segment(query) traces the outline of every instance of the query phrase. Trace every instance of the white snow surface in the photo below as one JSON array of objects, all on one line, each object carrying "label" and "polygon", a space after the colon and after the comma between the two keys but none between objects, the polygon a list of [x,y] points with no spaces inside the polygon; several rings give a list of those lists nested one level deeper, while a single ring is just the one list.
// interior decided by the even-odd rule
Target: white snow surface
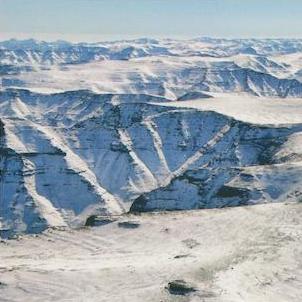
[{"label": "white snow surface", "polygon": [[[144,214],[140,216],[126,215],[104,226],[74,231],[61,230],[49,230],[40,235],[22,237],[17,240],[1,242],[0,256],[2,260],[0,270],[0,300],[13,302],[36,301],[121,302],[187,301],[222,302],[301,302],[302,277],[301,266],[302,204],[283,204],[257,205],[257,206],[172,213]],[[172,295],[167,289],[168,283],[175,280],[182,280],[195,287],[196,291],[186,296]],[[123,228],[121,223],[135,223],[138,228]]]},{"label": "white snow surface", "polygon": [[302,122],[302,98],[288,98],[284,99],[264,97],[252,97],[247,95],[233,94],[216,94],[214,98],[200,99],[196,99],[189,101],[177,101],[160,104],[163,105],[182,108],[192,108],[204,111],[214,111],[235,118],[235,119],[250,123],[268,125],[275,125],[298,124]]}]

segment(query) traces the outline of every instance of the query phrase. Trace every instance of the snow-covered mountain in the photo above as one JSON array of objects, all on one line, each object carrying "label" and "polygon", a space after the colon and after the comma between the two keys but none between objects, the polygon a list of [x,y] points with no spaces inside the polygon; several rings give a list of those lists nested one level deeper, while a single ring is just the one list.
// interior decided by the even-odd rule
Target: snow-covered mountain
[{"label": "snow-covered mountain", "polygon": [[117,215],[130,211],[172,210],[221,207],[293,200],[299,200],[302,193],[302,84],[299,80],[299,58],[302,40],[230,40],[203,38],[187,41],[142,39],[130,41],[73,44],[61,41],[52,43],[40,42],[34,40],[20,41],[12,40],[0,43],[0,199],[0,224],[2,237],[22,232],[36,233],[50,226],[83,226],[89,217]]},{"label": "snow-covered mountain", "polygon": [[176,99],[189,92],[245,92],[253,95],[286,97],[287,96],[301,97],[301,74],[302,66],[299,59],[301,55],[301,40],[238,40],[208,39],[204,38],[187,41],[142,39],[131,41],[107,42],[89,44],[85,43],[73,44],[60,41],[52,43],[40,42],[33,40],[0,42],[0,68],[1,80],[0,85],[5,88],[27,88],[42,92],[60,92],[68,90],[89,89],[97,93],[120,93],[151,94],[164,96],[168,98]]}]

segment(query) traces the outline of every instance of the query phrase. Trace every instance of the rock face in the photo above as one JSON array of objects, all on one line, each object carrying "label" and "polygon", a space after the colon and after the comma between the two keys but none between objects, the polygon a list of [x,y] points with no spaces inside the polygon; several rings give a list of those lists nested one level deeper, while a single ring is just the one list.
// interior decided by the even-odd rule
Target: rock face
[{"label": "rock face", "polygon": [[163,99],[141,95],[97,95],[87,91],[69,92],[52,95],[45,95],[19,90],[8,90],[1,94],[1,220],[3,233],[20,232],[38,232],[49,226],[84,225],[89,215],[115,215],[127,211],[173,210],[230,206],[267,202],[282,201],[299,196],[301,187],[301,166],[296,164],[301,155],[283,149],[288,140],[297,138],[302,131],[302,125],[289,125],[285,127],[259,126],[242,122],[214,112],[162,106]]},{"label": "rock face", "polygon": [[130,211],[142,211],[208,208],[243,205],[266,202],[284,201],[301,196],[301,184],[299,180],[301,171],[301,167],[290,161],[294,154],[282,159],[278,156],[283,149],[283,145],[293,133],[301,131],[301,126],[282,128],[256,127],[251,125],[226,120],[227,125],[224,132],[214,129],[215,136],[203,146],[191,157],[187,159],[190,165],[183,164],[187,168],[177,170],[167,185],[158,188],[149,193],[143,194],[134,201]]},{"label": "rock face", "polygon": [[[207,49],[208,57],[203,54],[189,54],[192,49],[185,50],[174,42],[169,46],[160,41],[138,40],[127,46],[130,42],[102,46],[61,44],[55,45],[28,41],[24,44],[14,41],[2,42],[0,60],[6,67],[1,66],[3,88],[0,92],[0,215],[1,236],[7,237],[20,232],[37,233],[48,227],[75,227],[90,224],[89,217],[114,216],[129,211],[135,212],[211,208],[300,199],[302,190],[301,167],[302,150],[301,146],[302,124],[289,122],[264,125],[249,123],[228,115],[208,110],[178,106],[170,99],[178,99],[179,103],[215,101],[215,93],[243,92],[254,96],[298,97],[302,95],[302,85],[295,77],[277,78],[274,72],[284,72],[286,66],[266,58],[265,42],[254,41],[254,48],[250,49],[252,42],[223,41],[224,55],[213,48]],[[41,75],[41,70],[34,70],[29,58],[39,60],[39,64],[53,73],[55,68],[67,68],[72,74],[75,63],[86,66],[87,61],[97,61],[95,55],[101,51],[108,55],[101,59],[107,61],[107,70],[113,64],[125,64],[132,68],[133,57],[140,58],[135,63],[138,69],[134,72],[125,71],[128,80],[120,85],[121,93],[102,91],[98,93],[87,90],[40,93],[35,78]],[[286,55],[297,50],[300,41],[289,42],[286,48],[281,42],[276,44],[271,41],[268,45],[274,48],[269,52],[274,55]],[[51,58],[62,58],[46,64],[34,51],[45,57],[51,51]],[[226,59],[227,56],[241,55],[249,56],[249,61],[243,60]],[[76,51],[80,57],[71,62],[66,53]],[[65,81],[56,81],[61,90],[66,90]],[[195,40],[195,49],[204,49],[197,43],[207,43]],[[113,74],[109,72],[105,81],[114,80]],[[116,56],[117,49],[122,56]],[[287,108],[294,107],[287,102]],[[229,45],[228,54],[225,45]]]}]

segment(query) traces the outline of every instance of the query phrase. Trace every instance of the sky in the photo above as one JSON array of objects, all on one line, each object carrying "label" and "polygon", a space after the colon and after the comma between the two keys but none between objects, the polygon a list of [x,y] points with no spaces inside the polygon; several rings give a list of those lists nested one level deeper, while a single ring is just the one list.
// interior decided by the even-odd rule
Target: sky
[{"label": "sky", "polygon": [[0,0],[0,40],[12,38],[33,38],[45,40],[52,40],[63,39],[73,41],[96,41],[143,37],[166,38],[187,38],[204,36],[223,37],[229,38],[233,37],[250,38],[273,38],[277,37],[302,38],[302,0]]}]

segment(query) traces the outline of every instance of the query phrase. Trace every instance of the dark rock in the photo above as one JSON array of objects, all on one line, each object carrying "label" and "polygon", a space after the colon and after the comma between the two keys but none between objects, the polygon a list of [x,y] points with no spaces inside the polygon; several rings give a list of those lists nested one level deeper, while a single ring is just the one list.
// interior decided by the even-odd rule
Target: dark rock
[{"label": "dark rock", "polygon": [[167,287],[166,288],[169,292],[170,294],[175,295],[180,295],[184,296],[197,291],[198,290],[191,285],[187,283],[183,280],[174,280],[176,281],[169,282]]},{"label": "dark rock", "polygon": [[6,287],[8,285],[5,283],[0,281],[0,289]]},{"label": "dark rock", "polygon": [[96,215],[91,215],[93,216],[88,217],[86,221],[85,226],[91,227],[100,226],[101,226],[114,222],[115,220],[108,217],[100,217]]},{"label": "dark rock", "polygon": [[176,259],[178,259],[190,257],[188,256],[190,255],[186,254],[184,255],[177,255],[173,258]]},{"label": "dark rock", "polygon": [[131,229],[135,229],[139,227],[140,225],[140,224],[136,222],[127,221],[125,222],[120,222],[118,223],[118,227],[122,228]]}]

